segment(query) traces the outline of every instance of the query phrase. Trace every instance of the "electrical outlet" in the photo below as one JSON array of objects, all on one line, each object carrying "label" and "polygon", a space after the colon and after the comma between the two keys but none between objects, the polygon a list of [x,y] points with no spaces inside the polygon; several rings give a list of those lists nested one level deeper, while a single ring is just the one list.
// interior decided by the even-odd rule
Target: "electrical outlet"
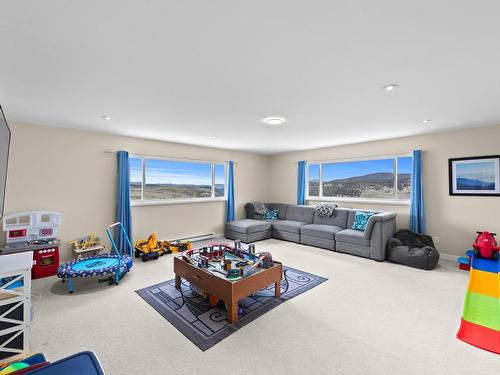
[{"label": "electrical outlet", "polygon": [[435,244],[439,244],[440,240],[439,236],[433,236],[433,241]]}]

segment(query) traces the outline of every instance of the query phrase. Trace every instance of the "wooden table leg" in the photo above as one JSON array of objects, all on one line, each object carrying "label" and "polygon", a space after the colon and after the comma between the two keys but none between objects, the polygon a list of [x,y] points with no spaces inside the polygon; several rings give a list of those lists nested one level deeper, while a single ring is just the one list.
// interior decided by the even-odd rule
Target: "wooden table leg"
[{"label": "wooden table leg", "polygon": [[180,276],[176,274],[175,277],[175,287],[176,289],[180,289],[181,285],[181,278]]},{"label": "wooden table leg", "polygon": [[227,316],[227,320],[232,324],[236,323],[238,320],[238,305],[237,300],[236,302],[230,303],[226,303]]},{"label": "wooden table leg", "polygon": [[275,285],[275,297],[278,298],[281,296],[281,280],[280,282],[276,282]]}]

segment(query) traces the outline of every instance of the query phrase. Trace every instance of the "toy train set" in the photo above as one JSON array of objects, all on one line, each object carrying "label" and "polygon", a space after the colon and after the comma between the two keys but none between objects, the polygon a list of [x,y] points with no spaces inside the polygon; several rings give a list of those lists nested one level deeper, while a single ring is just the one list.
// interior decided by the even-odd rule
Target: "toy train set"
[{"label": "toy train set", "polygon": [[240,241],[234,241],[234,246],[224,243],[212,243],[195,250],[187,250],[182,253],[182,259],[191,264],[222,276],[230,280],[237,280],[241,278],[249,276],[258,271],[258,268],[267,269],[273,267],[273,262],[272,255],[267,252],[255,253],[255,245],[250,244],[247,250],[243,248]]}]

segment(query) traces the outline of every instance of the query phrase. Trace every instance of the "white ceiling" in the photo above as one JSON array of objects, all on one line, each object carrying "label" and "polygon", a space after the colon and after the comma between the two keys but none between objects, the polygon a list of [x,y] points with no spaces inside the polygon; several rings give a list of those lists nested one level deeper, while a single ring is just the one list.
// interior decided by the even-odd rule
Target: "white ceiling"
[{"label": "white ceiling", "polygon": [[[500,124],[500,1],[412,0],[377,1],[251,0],[148,0],[14,1],[0,0],[0,100],[9,119],[27,122],[193,144],[270,153],[343,144],[473,126]],[[274,128],[259,122],[262,118],[273,115],[286,117],[289,123]],[[380,87],[390,83],[400,84],[397,91],[387,94]],[[102,120],[102,115],[112,115],[112,121]],[[432,119],[431,123],[422,125],[423,119]]]}]

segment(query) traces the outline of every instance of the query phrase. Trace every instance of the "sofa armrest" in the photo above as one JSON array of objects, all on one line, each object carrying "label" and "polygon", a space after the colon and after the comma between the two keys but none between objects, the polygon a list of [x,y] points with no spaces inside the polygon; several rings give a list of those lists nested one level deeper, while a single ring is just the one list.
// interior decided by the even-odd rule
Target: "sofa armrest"
[{"label": "sofa armrest", "polygon": [[370,241],[370,257],[375,260],[382,261],[386,259],[386,250],[388,242],[390,241],[396,232],[396,219],[395,215],[387,217],[391,217],[384,221],[375,221],[373,227],[371,234]]},{"label": "sofa armrest", "polygon": [[365,239],[371,239],[373,228],[376,222],[380,222],[383,223],[390,220],[394,219],[396,217],[396,213],[394,212],[381,212],[383,213],[378,213],[370,217],[370,218],[365,229],[364,234]]}]

